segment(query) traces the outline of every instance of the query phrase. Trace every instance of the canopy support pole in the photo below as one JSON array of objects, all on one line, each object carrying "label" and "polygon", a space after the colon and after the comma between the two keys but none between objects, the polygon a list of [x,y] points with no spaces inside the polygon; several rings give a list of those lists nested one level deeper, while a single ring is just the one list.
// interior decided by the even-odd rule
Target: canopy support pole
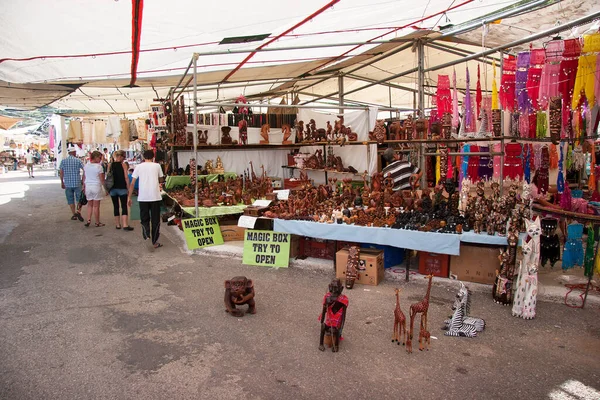
[{"label": "canopy support pole", "polygon": [[[193,136],[194,156],[196,167],[195,165],[196,171],[192,176],[196,177],[196,182],[192,182],[193,186],[194,184],[195,192],[194,202],[195,208],[195,215],[196,219],[199,215],[198,202],[198,183],[197,176],[198,154],[197,141],[198,137],[197,132],[197,120],[198,122],[197,113],[197,108],[198,107],[194,106]],[[195,53],[192,60],[193,62],[193,91],[194,105],[197,105],[197,63],[198,57]]]}]

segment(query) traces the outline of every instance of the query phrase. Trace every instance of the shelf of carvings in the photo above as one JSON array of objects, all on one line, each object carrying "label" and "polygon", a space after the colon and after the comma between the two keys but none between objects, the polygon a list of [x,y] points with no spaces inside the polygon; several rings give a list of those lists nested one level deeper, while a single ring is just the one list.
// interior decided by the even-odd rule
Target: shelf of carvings
[{"label": "shelf of carvings", "polygon": [[295,170],[301,170],[318,172],[322,172],[338,174],[344,174],[356,176],[361,176],[364,174],[360,173],[346,172],[341,172],[336,170],[330,169],[319,169],[301,168],[294,166],[282,166],[282,168],[285,168]]}]

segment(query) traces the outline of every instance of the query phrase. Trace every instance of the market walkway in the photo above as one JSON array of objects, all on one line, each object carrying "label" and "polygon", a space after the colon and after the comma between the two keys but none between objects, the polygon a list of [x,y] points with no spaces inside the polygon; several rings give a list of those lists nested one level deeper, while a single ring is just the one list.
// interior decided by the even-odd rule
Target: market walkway
[{"label": "market walkway", "polygon": [[[58,180],[49,172],[41,172],[32,180],[23,173],[0,175],[0,334],[0,399],[308,399],[325,398],[343,399],[460,399],[465,398],[600,399],[600,312],[598,308],[572,309],[560,304],[539,302],[537,320],[527,321],[510,317],[509,310],[493,303],[488,295],[474,293],[471,313],[486,320],[488,329],[475,339],[444,337],[438,327],[449,313],[454,291],[434,283],[431,294],[429,325],[433,338],[430,351],[407,354],[403,347],[390,343],[394,302],[393,282],[374,287],[357,287],[348,293],[350,305],[340,353],[322,352],[317,350],[320,303],[331,275],[297,268],[276,270],[242,266],[238,259],[191,256],[181,252],[172,228],[163,226],[165,247],[153,252],[141,240],[138,222],[134,232],[116,231],[111,223],[109,200],[103,203],[106,228],[84,228],[81,222],[71,221]],[[253,278],[257,289],[257,314],[238,319],[225,314],[223,304],[223,281],[239,274]],[[402,287],[402,310],[422,298],[426,287],[412,283]]]}]

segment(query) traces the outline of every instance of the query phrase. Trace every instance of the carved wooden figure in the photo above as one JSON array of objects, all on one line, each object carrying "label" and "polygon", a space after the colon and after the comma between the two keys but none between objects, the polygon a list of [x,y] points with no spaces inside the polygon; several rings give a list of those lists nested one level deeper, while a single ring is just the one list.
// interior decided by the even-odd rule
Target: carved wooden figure
[{"label": "carved wooden figure", "polygon": [[253,281],[243,276],[238,276],[225,281],[225,294],[224,299],[226,310],[227,312],[236,317],[243,317],[245,312],[235,307],[248,304],[248,311],[251,315],[256,313],[255,301],[254,299],[255,295]]},{"label": "carved wooden figure", "polygon": [[[422,329],[427,330],[427,316],[429,304],[430,290],[431,290],[432,280],[433,275],[429,275],[424,278],[429,279],[427,291],[425,296],[423,300],[410,306],[410,328],[407,342],[406,343],[406,349],[408,353],[412,353],[412,342],[414,326],[414,322],[417,314],[421,314],[420,327],[420,332]],[[421,335],[419,335],[419,349],[422,350]]]},{"label": "carved wooden figure", "polygon": [[394,311],[394,326],[393,330],[392,343],[396,341],[399,346],[401,341],[403,346],[405,344],[407,334],[406,329],[406,318],[400,307],[399,295],[400,289],[396,288],[395,290],[396,300],[396,305]]},{"label": "carved wooden figure", "polygon": [[289,124],[284,124],[282,125],[282,129],[283,137],[282,144],[292,144],[292,143],[289,139],[291,135],[291,128]]},{"label": "carved wooden figure", "polygon": [[230,135],[231,127],[227,126],[222,126],[224,127],[221,127],[222,136],[221,137],[221,144],[228,145],[232,144],[232,139]]},{"label": "carved wooden figure", "polygon": [[321,322],[321,330],[320,335],[319,350],[325,351],[324,340],[326,334],[331,337],[332,347],[332,352],[339,352],[339,345],[345,321],[347,307],[349,303],[347,296],[342,294],[343,286],[339,279],[333,279],[329,285],[328,292],[324,297],[321,314],[319,319]]},{"label": "carved wooden figure", "polygon": [[351,246],[349,249],[347,264],[345,285],[347,289],[352,289],[356,280],[358,276],[358,270],[360,254],[359,246]]},{"label": "carved wooden figure", "polygon": [[269,124],[263,124],[261,128],[261,134],[260,134],[262,138],[259,143],[262,144],[269,144],[269,140],[270,126]]},{"label": "carved wooden figure", "polygon": [[248,136],[247,130],[248,126],[246,120],[242,120],[238,123],[239,133],[239,144],[242,145],[247,145],[247,134]]}]

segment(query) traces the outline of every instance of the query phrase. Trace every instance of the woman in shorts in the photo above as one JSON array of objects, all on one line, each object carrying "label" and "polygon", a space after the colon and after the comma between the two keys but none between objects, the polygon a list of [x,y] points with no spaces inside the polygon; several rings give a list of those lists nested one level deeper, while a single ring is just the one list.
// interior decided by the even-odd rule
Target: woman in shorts
[{"label": "woman in shorts", "polygon": [[102,165],[103,155],[98,151],[93,151],[88,162],[84,167],[83,186],[88,202],[88,218],[85,226],[89,228],[93,214],[95,221],[95,227],[101,227],[106,225],[100,222],[100,202],[104,196],[104,183],[105,175]]}]

